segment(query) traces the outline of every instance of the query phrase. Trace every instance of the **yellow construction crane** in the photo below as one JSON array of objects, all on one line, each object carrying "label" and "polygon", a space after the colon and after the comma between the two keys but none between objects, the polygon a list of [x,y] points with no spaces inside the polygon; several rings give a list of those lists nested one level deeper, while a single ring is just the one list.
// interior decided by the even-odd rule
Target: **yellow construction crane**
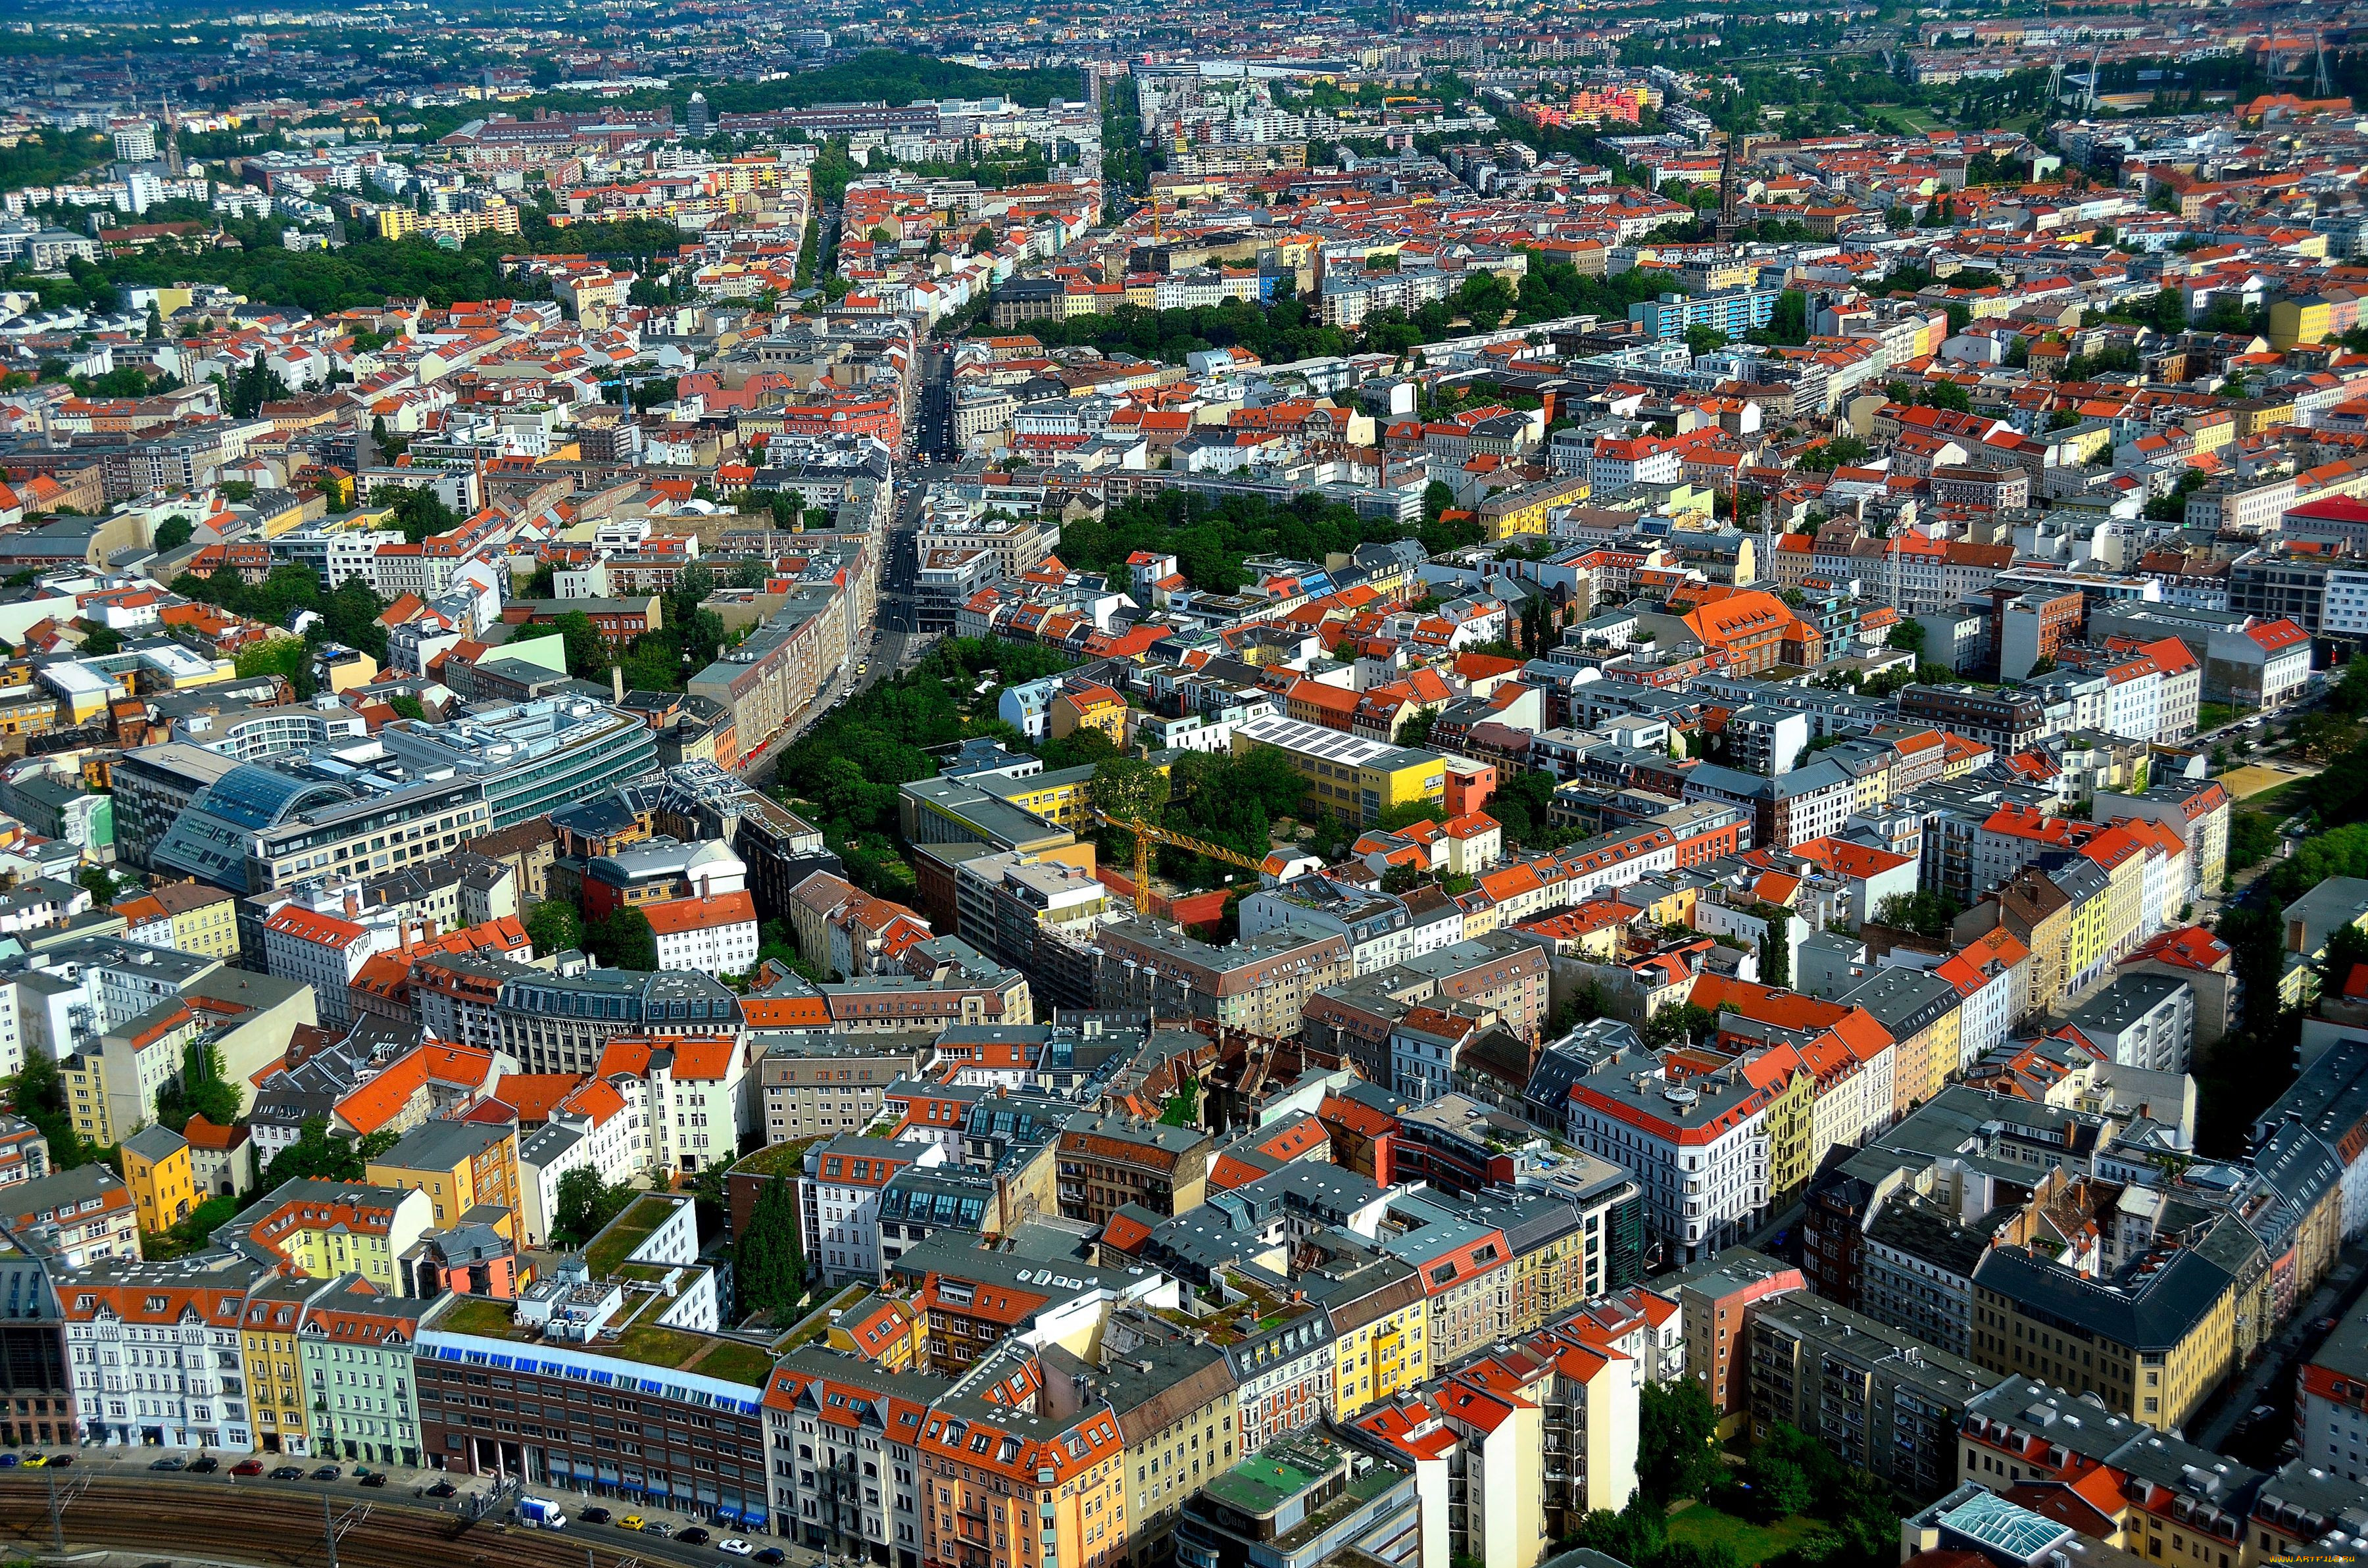
[{"label": "yellow construction crane", "polygon": [[1255,871],[1261,869],[1261,862],[1233,849],[1157,826],[1141,818],[1121,819],[1095,807],[1092,814],[1097,822],[1133,835],[1133,864],[1134,904],[1137,915],[1148,918],[1152,910],[1149,850],[1154,842],[1188,849],[1203,857]]}]

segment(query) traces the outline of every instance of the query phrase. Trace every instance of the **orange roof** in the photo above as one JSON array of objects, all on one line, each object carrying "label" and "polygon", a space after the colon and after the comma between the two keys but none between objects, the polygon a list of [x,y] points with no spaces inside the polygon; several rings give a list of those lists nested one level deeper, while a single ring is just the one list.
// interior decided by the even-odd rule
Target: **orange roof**
[{"label": "orange roof", "polygon": [[698,898],[677,899],[639,906],[657,936],[667,936],[757,922],[752,895],[744,891]]},{"label": "orange roof", "polygon": [[818,995],[752,996],[742,998],[741,1010],[746,1028],[766,1029],[831,1027],[832,1019],[825,997]]},{"label": "orange roof", "polygon": [[548,1122],[552,1110],[568,1096],[582,1080],[577,1075],[566,1074],[511,1074],[501,1080],[495,1097],[513,1111],[521,1123]]}]

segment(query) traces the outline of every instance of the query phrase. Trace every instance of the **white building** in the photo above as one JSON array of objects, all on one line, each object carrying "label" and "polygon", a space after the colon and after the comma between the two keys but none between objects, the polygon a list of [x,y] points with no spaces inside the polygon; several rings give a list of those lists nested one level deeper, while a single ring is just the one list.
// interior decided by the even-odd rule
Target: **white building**
[{"label": "white building", "polygon": [[219,1253],[161,1263],[131,1262],[100,1265],[61,1286],[70,1372],[85,1439],[110,1447],[205,1448],[244,1453],[254,1448],[241,1352],[240,1322],[248,1291],[268,1276],[264,1265],[238,1255]]},{"label": "white building", "polygon": [[889,1180],[907,1168],[948,1164],[945,1149],[933,1138],[890,1141],[843,1134],[806,1151],[801,1172],[792,1179],[800,1217],[802,1248],[809,1267],[831,1284],[880,1281],[882,1265],[879,1241],[881,1197]]},{"label": "white building", "polygon": [[313,987],[321,1023],[339,1028],[353,1021],[347,987],[370,957],[398,946],[398,936],[388,925],[365,925],[290,903],[274,912],[264,923],[267,971],[273,975],[291,979]]},{"label": "white building", "polygon": [[758,945],[758,925],[750,893],[733,891],[707,897],[677,899],[639,905],[655,935],[658,967],[663,970],[690,970],[714,974],[740,974],[755,966]]},{"label": "white building", "polygon": [[1665,1257],[1671,1264],[1690,1263],[1736,1244],[1763,1217],[1770,1197],[1769,1149],[1764,1122],[1768,1095],[1734,1065],[1710,1074],[1672,1077],[1654,1056],[1635,1054],[1616,1057],[1574,1085],[1568,1100],[1568,1141],[1587,1152],[1629,1167],[1643,1188],[1647,1225],[1666,1247]]}]

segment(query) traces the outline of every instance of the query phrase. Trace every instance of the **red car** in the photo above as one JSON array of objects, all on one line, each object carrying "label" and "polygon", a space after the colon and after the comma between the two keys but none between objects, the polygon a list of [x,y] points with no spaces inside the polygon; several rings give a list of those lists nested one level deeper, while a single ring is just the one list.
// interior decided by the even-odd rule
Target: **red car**
[{"label": "red car", "polygon": [[251,1458],[240,1462],[233,1467],[231,1473],[235,1476],[245,1477],[258,1476],[264,1472],[265,1467],[261,1460]]}]

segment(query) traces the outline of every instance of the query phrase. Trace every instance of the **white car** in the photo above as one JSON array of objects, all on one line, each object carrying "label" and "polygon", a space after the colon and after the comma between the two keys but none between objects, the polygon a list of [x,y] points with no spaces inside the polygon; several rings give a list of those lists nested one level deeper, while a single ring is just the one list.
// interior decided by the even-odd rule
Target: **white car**
[{"label": "white car", "polygon": [[716,1542],[716,1550],[735,1556],[745,1557],[751,1556],[755,1550],[752,1544],[744,1539],[736,1537],[729,1537]]}]

